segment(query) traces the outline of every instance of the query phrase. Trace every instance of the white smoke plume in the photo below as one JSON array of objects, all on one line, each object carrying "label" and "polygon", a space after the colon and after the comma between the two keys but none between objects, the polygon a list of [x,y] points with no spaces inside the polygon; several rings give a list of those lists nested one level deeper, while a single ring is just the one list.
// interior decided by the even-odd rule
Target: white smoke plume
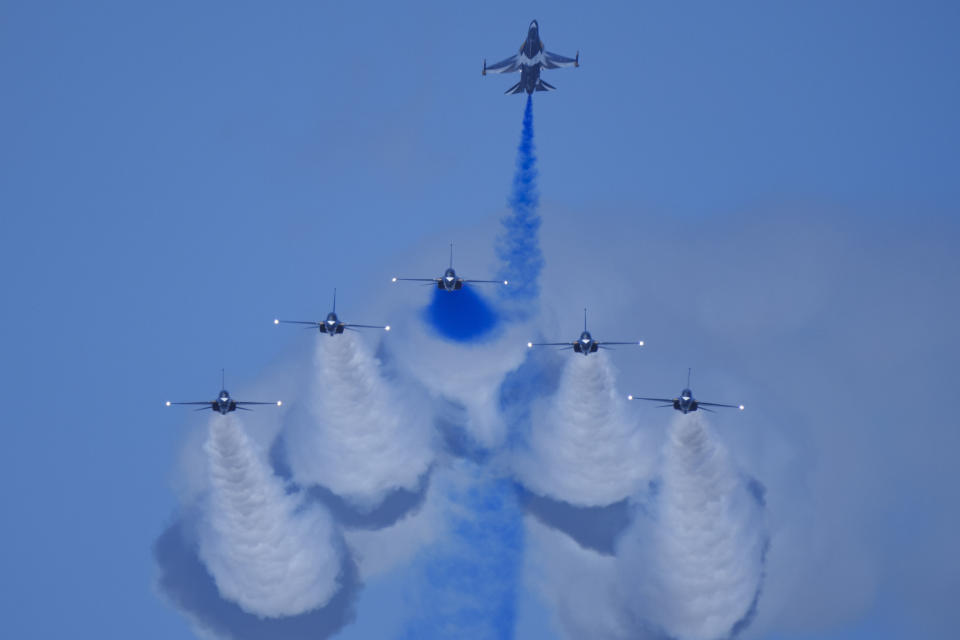
[{"label": "white smoke plume", "polygon": [[598,353],[587,357],[572,354],[567,358],[557,393],[534,413],[528,451],[518,454],[514,460],[517,475],[525,486],[536,493],[580,506],[604,506],[626,498],[635,493],[652,474],[655,459],[652,453],[651,438],[642,430],[626,419],[626,400],[616,391],[614,370],[606,354]]},{"label": "white smoke plume", "polygon": [[293,424],[287,434],[287,454],[295,479],[302,484],[318,484],[349,500],[361,509],[373,509],[390,491],[400,488],[415,490],[421,477],[432,463],[431,432],[431,416],[415,412],[408,403],[407,399],[381,376],[379,362],[369,351],[365,344],[349,333],[336,336],[319,338],[316,353],[317,378],[310,408],[314,419]]},{"label": "white smoke plume", "polygon": [[299,499],[292,495],[286,495],[281,481],[274,476],[262,456],[252,445],[239,420],[231,416],[217,416],[211,420],[205,449],[209,457],[210,489],[207,506],[201,520],[199,536],[199,554],[213,577],[221,596],[235,602],[247,612],[266,617],[279,617],[297,615],[324,605],[338,589],[339,555],[333,543],[333,529],[329,517],[316,506],[300,509]]},{"label": "white smoke plume", "polygon": [[670,427],[664,453],[662,488],[653,505],[654,520],[638,519],[621,541],[623,578],[622,582],[628,609],[639,618],[653,623],[675,638],[682,640],[710,640],[729,637],[737,624],[751,612],[762,581],[766,540],[761,507],[723,445],[716,440],[709,426],[696,413],[677,417]]},{"label": "white smoke plume", "polygon": [[421,309],[408,301],[405,313],[398,313],[401,319],[392,332],[389,348],[412,374],[434,394],[463,406],[467,410],[463,427],[477,443],[488,448],[503,446],[507,436],[507,426],[499,412],[497,393],[505,375],[522,364],[527,354],[526,343],[532,334],[529,324],[520,323],[502,324],[489,340],[465,343],[444,339],[419,319]]},{"label": "white smoke plume", "polygon": [[594,640],[641,640],[646,637],[636,633],[619,610],[617,587],[618,558],[602,555],[584,548],[564,534],[542,524],[534,518],[528,516],[525,520],[526,552],[524,560],[524,580],[549,606],[554,625],[564,640],[576,640],[589,637]]}]

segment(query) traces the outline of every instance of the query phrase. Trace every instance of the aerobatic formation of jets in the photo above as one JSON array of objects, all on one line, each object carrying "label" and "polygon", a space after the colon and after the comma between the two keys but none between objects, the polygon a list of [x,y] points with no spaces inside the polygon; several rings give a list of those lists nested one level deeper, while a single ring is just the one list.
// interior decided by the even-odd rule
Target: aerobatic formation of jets
[{"label": "aerobatic formation of jets", "polygon": [[[568,67],[579,67],[579,51],[571,58],[547,51],[540,37],[538,24],[536,20],[530,23],[526,37],[517,54],[489,66],[484,59],[482,74],[521,72],[520,81],[506,90],[506,94],[532,93],[542,91],[552,91],[556,88],[540,78],[541,70]],[[587,329],[586,309],[584,309],[584,328],[577,339],[565,342],[527,343],[527,347],[555,347],[572,350],[585,356],[613,346],[644,346],[643,340],[623,341],[598,341]],[[340,320],[336,312],[336,289],[334,289],[333,307],[324,320],[307,321],[274,319],[274,324],[297,324],[309,329],[314,329],[331,337],[343,334],[345,330],[378,329],[390,332],[391,326],[348,323]],[[465,285],[482,284],[509,285],[507,280],[466,279],[458,275],[453,266],[453,245],[451,242],[449,265],[440,278],[409,278],[393,277],[392,282],[409,281],[422,283],[450,293],[461,291]],[[690,373],[688,369],[687,385],[676,398],[657,398],[629,395],[627,400],[641,400],[659,402],[661,407],[671,407],[685,414],[699,410],[710,411],[717,407],[744,409],[743,404],[725,404],[705,402],[695,399],[690,388]],[[222,389],[215,400],[194,402],[166,402],[166,406],[177,405],[197,405],[199,410],[209,409],[225,415],[236,410],[251,410],[248,405],[271,405],[280,406],[282,402],[251,402],[234,400],[221,383]]]}]

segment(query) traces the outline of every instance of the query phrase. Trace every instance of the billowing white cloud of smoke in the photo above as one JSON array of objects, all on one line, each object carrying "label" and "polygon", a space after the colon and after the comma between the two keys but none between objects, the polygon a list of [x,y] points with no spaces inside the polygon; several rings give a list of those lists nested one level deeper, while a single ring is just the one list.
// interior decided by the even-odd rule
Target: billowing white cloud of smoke
[{"label": "billowing white cloud of smoke", "polygon": [[508,430],[499,412],[498,391],[505,375],[522,364],[526,354],[526,343],[533,336],[531,326],[526,323],[502,324],[496,329],[499,333],[489,340],[471,343],[454,342],[440,337],[420,319],[420,308],[408,302],[388,346],[401,362],[434,394],[462,405],[466,410],[464,428],[483,447],[493,448],[503,444]]},{"label": "billowing white cloud of smoke", "polygon": [[728,637],[736,624],[746,616],[754,602],[763,578],[763,559],[766,540],[761,508],[722,444],[716,440],[709,426],[696,413],[677,417],[670,427],[664,453],[662,488],[653,505],[654,520],[639,518],[621,541],[624,597],[628,607],[638,618],[650,621],[680,640],[708,640]]},{"label": "billowing white cloud of smoke", "polygon": [[573,640],[588,638],[596,640],[639,640],[644,637],[636,632],[621,613],[617,589],[618,559],[583,548],[568,536],[539,522],[535,517],[525,517],[526,551],[523,570],[524,582],[544,600],[551,610],[554,626],[564,639]]},{"label": "billowing white cloud of smoke", "polygon": [[320,484],[363,509],[373,508],[392,490],[400,488],[414,490],[432,462],[431,431],[431,416],[414,410],[406,398],[383,379],[379,370],[380,364],[361,340],[349,333],[331,337],[318,337],[316,361],[317,378],[310,406],[314,419],[293,424],[287,434],[287,454],[295,479],[302,484]]},{"label": "billowing white cloud of smoke", "polygon": [[301,510],[298,499],[292,495],[286,495],[281,481],[273,475],[262,456],[252,445],[236,417],[216,415],[210,422],[208,439],[204,448],[209,457],[210,488],[208,502],[201,518],[199,536],[199,553],[214,579],[222,596],[236,603],[247,612],[266,617],[278,617],[296,615],[324,605],[338,589],[339,555],[333,543],[333,528],[328,515],[318,507],[312,506]]},{"label": "billowing white cloud of smoke", "polygon": [[616,391],[615,372],[606,353],[601,352],[587,357],[572,354],[567,358],[557,393],[535,410],[528,450],[519,453],[513,458],[516,474],[523,484],[536,493],[581,506],[603,506],[619,501],[635,493],[652,474],[655,461],[655,452],[651,435],[626,419],[626,399]]}]

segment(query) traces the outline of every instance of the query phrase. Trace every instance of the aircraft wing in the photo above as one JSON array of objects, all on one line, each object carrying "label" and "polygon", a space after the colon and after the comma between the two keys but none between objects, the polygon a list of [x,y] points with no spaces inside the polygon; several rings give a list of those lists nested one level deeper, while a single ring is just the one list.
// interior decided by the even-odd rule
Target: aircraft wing
[{"label": "aircraft wing", "polygon": [[642,340],[638,341],[623,342],[617,341],[618,342],[605,341],[596,343],[600,346],[613,345],[628,345],[643,346],[644,342]]},{"label": "aircraft wing", "polygon": [[545,69],[554,69],[566,67],[579,67],[579,53],[578,51],[575,58],[570,58],[547,51],[543,55],[543,63],[542,67]]},{"label": "aircraft wing", "polygon": [[169,402],[169,401],[165,403],[167,406],[174,405],[202,405],[209,406],[214,403],[214,401],[196,402]]},{"label": "aircraft wing", "polygon": [[568,341],[569,342],[547,343],[536,343],[528,342],[528,348],[531,348],[535,346],[558,346],[571,347],[576,343]]},{"label": "aircraft wing", "polygon": [[275,319],[273,324],[278,324],[282,323],[293,324],[309,325],[315,327],[321,326],[322,322],[318,321],[296,321]]},{"label": "aircraft wing", "polygon": [[703,402],[698,400],[696,405],[703,407],[703,406],[722,407],[731,408],[735,408],[743,410],[745,406],[741,405],[723,404],[717,403]]},{"label": "aircraft wing", "polygon": [[371,325],[348,323],[344,323],[345,328],[356,328],[377,329],[381,329],[389,331],[390,328],[389,325],[385,326],[381,325]]},{"label": "aircraft wing", "polygon": [[485,59],[482,74],[485,75],[488,73],[509,73],[519,71],[521,67],[519,56],[519,54],[516,54],[496,64],[488,66]]},{"label": "aircraft wing", "polygon": [[641,400],[658,402],[667,403],[672,406],[674,402],[674,399],[656,398],[646,397],[642,397],[631,395],[627,397],[630,400]]},{"label": "aircraft wing", "polygon": [[466,283],[487,283],[507,285],[509,281],[505,280],[482,280],[468,279],[464,279],[463,282]]},{"label": "aircraft wing", "polygon": [[238,407],[242,405],[268,405],[281,406],[283,401],[271,402],[263,402],[237,401],[233,401]]},{"label": "aircraft wing", "polygon": [[441,278],[403,278],[393,277],[392,282],[405,281],[430,282],[434,283],[441,282]]}]

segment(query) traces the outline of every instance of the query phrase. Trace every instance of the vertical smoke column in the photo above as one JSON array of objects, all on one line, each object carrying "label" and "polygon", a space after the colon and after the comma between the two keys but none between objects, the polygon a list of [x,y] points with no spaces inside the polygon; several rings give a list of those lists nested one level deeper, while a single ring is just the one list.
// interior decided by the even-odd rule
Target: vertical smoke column
[{"label": "vertical smoke column", "polygon": [[502,264],[498,277],[511,282],[501,290],[505,306],[511,316],[523,320],[533,314],[532,306],[539,296],[539,277],[544,263],[538,236],[541,221],[538,213],[539,197],[536,186],[537,171],[533,137],[532,95],[527,97],[520,144],[517,151],[516,168],[509,205],[512,212],[501,220],[502,229],[497,241],[497,254]]},{"label": "vertical smoke column", "polygon": [[418,584],[415,590],[421,600],[414,609],[415,613],[403,637],[411,639],[467,638],[496,640],[513,637],[516,620],[516,606],[523,540],[522,515],[513,483],[507,478],[491,477],[489,469],[465,460],[455,464],[452,472],[440,475],[436,480],[444,505],[447,532],[443,541],[425,552],[423,562],[418,568]]},{"label": "vertical smoke column", "polygon": [[[445,541],[429,552],[420,568],[422,583],[417,590],[424,600],[418,610],[425,613],[414,619],[404,638],[484,638],[496,639],[512,637],[515,624],[520,559],[523,552],[523,528],[522,515],[513,481],[503,477],[493,477],[480,460],[461,460],[447,478],[447,535]],[[501,317],[506,320],[524,320],[532,316],[539,293],[539,276],[544,263],[537,238],[540,224],[536,186],[536,159],[534,154],[532,100],[528,95],[509,206],[512,212],[504,217],[496,248],[501,263],[498,278],[510,281],[509,286],[501,288]]]},{"label": "vertical smoke column", "polygon": [[[760,591],[767,538],[763,528],[762,505],[744,477],[737,471],[728,453],[696,413],[677,417],[670,429],[665,451],[662,489],[655,507],[656,519],[645,532],[637,528],[628,532],[622,548],[626,571],[623,583],[630,599],[630,607],[642,617],[663,628],[670,636],[687,640],[711,640],[730,637],[747,625],[755,609]],[[638,576],[642,584],[640,593],[635,592]]]},{"label": "vertical smoke column", "polygon": [[286,494],[280,481],[257,454],[238,420],[232,417],[217,416],[212,419],[205,449],[208,454],[211,485],[207,510],[202,519],[199,535],[199,554],[213,577],[221,596],[235,602],[246,611],[260,616],[275,617],[296,615],[324,605],[338,589],[339,557],[332,541],[332,526],[327,514],[316,507],[300,510],[297,497]]}]

